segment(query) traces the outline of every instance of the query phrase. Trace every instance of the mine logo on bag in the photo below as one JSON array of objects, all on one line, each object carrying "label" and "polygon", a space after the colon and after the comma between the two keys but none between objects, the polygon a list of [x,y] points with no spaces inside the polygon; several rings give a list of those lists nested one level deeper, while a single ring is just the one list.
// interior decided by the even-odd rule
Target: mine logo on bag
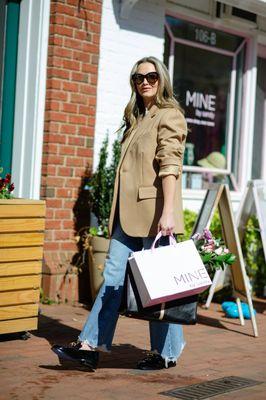
[{"label": "mine logo on bag", "polygon": [[[209,277],[205,268],[200,268],[200,269],[193,271],[193,273],[190,272],[186,273],[182,273],[178,276],[174,276],[174,279],[177,285],[177,287],[180,283],[185,284],[189,283],[192,288],[193,285],[194,287],[193,282],[200,280],[202,280],[202,283],[209,283]],[[207,279],[207,281],[204,280]]]}]

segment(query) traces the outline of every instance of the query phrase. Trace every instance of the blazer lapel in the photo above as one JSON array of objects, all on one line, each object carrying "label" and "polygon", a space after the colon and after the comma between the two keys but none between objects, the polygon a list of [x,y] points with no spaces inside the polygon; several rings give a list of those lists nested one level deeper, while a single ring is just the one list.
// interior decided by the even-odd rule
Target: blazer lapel
[{"label": "blazer lapel", "polygon": [[119,169],[130,146],[138,140],[138,139],[143,133],[149,124],[151,120],[156,114],[159,108],[155,105],[153,105],[146,116],[143,119],[139,124],[132,132],[126,144],[123,152],[121,155],[120,161],[118,165],[118,169]]}]

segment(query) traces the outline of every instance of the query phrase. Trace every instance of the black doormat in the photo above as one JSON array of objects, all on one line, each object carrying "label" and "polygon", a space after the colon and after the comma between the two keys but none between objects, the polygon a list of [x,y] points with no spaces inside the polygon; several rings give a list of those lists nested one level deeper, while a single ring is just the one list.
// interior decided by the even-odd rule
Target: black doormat
[{"label": "black doormat", "polygon": [[188,400],[200,400],[207,399],[214,396],[232,391],[241,389],[257,385],[263,383],[263,382],[253,380],[240,377],[229,376],[205,382],[198,384],[188,385],[190,386],[179,387],[170,391],[162,392],[160,394],[171,397],[179,399]]}]

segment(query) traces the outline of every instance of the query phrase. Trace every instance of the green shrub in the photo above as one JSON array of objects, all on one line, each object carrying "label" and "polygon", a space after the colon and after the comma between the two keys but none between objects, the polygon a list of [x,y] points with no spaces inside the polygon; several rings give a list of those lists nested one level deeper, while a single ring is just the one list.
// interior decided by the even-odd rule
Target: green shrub
[{"label": "green shrub", "polygon": [[108,136],[106,136],[101,148],[99,162],[97,169],[90,179],[89,185],[91,210],[97,218],[98,228],[92,227],[89,232],[93,235],[98,235],[108,237],[108,221],[111,209],[116,171],[120,157],[120,143],[119,139],[115,140],[112,147],[112,157],[111,164],[108,166]]},{"label": "green shrub", "polygon": [[264,253],[261,238],[258,220],[253,214],[248,220],[244,236],[242,247],[247,269],[247,273],[250,278],[252,286],[253,292],[256,296],[260,297],[264,297],[264,286],[266,286],[266,266]]}]

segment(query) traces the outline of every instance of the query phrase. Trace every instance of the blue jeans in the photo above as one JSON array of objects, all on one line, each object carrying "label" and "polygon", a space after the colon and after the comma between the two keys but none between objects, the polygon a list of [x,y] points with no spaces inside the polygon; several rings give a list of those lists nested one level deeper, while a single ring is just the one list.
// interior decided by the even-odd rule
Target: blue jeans
[{"label": "blue jeans", "polygon": [[[122,230],[119,222],[117,222],[110,243],[108,254],[105,262],[104,277],[104,281],[100,289],[90,314],[79,337],[79,341],[85,343],[96,349],[104,351],[110,351],[117,321],[119,316],[118,312],[122,297],[124,280],[128,257],[132,251],[138,251],[144,248],[150,248],[154,238],[150,237],[144,238],[131,237],[125,234]],[[164,358],[167,366],[168,361],[176,361],[180,356],[185,345],[183,334],[183,329],[181,325],[153,321],[149,323],[150,335],[151,351],[158,353]],[[161,238],[163,240],[168,238]]]}]

